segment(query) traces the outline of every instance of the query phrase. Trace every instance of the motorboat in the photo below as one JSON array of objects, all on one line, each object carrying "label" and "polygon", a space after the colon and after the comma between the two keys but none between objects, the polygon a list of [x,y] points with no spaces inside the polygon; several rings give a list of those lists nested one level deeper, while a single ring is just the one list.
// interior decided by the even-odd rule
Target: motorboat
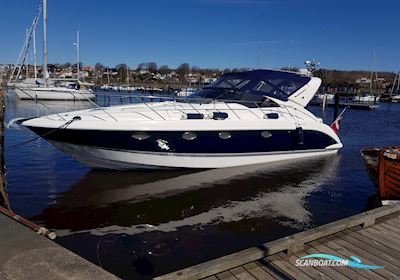
[{"label": "motorboat", "polygon": [[165,101],[118,105],[56,114],[26,120],[22,124],[47,140],[55,146],[84,164],[94,168],[122,170],[129,169],[188,168],[217,168],[239,166],[314,156],[318,156],[336,153],[343,146],[338,136],[333,129],[305,108],[317,91],[321,83],[320,78],[303,76],[297,73],[271,70],[255,70],[245,72],[225,74],[215,82],[187,98],[167,97]]},{"label": "motorboat", "polygon": [[192,95],[194,93],[199,89],[196,88],[184,88],[182,89],[176,93],[176,96],[185,97]]}]

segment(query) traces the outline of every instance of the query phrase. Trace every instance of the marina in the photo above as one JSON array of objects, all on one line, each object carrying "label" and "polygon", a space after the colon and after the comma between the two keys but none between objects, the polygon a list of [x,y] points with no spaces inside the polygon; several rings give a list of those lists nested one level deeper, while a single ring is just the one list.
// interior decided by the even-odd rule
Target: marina
[{"label": "marina", "polygon": [[[377,191],[368,174],[359,151],[366,146],[382,146],[388,143],[396,143],[397,135],[385,131],[381,125],[382,121],[395,120],[400,107],[396,104],[389,104],[372,111],[348,110],[341,129],[341,139],[346,144],[340,154],[315,159],[208,170],[175,170],[115,172],[91,170],[63,154],[40,138],[17,149],[9,149],[20,143],[35,138],[34,134],[25,128],[16,129],[5,128],[5,159],[7,168],[8,198],[15,212],[57,233],[56,243],[102,267],[121,278],[133,277],[147,279],[162,275],[254,246],[330,222],[357,214],[373,207]],[[43,104],[27,101],[19,101],[11,91],[5,98],[6,110],[5,123],[14,118],[48,115],[48,106],[60,112],[91,108],[91,103],[49,101]],[[131,102],[138,99],[121,98],[117,95],[109,99],[98,98],[97,103],[111,105]],[[316,106],[309,106],[312,112],[331,121],[332,108],[327,108],[324,113]],[[372,128],[379,136],[372,141],[365,136]],[[24,168],[23,177],[18,169],[22,162],[30,162]],[[371,123],[359,122],[365,118],[370,118]],[[336,207],[340,211],[330,212],[331,207]],[[209,249],[202,251],[196,250],[199,246]],[[278,202],[285,201],[285,208]],[[182,258],[189,253],[191,258]],[[168,205],[168,212],[162,210]],[[34,183],[28,178],[36,178]]]},{"label": "marina", "polygon": [[[184,5],[178,1],[78,1],[30,0],[23,3],[10,1],[2,5],[1,37],[5,39],[0,46],[0,280],[61,279],[213,280],[348,279],[375,280],[400,279],[400,78],[396,31],[396,5],[361,5],[346,1],[312,3],[306,7],[303,3],[279,1],[185,1]],[[330,21],[339,14],[347,21]]]}]

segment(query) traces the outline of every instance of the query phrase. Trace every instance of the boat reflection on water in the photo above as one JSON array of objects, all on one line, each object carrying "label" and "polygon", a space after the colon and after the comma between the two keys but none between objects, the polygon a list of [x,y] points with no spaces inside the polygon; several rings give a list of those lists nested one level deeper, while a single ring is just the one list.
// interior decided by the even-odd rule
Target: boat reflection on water
[{"label": "boat reflection on water", "polygon": [[335,182],[341,156],[330,156],[270,164],[207,170],[177,170],[145,172],[109,172],[91,171],[65,193],[60,195],[50,206],[34,219],[57,233],[57,242],[63,246],[106,269],[124,279],[147,279],[212,259],[291,234],[302,229],[315,226],[312,209],[307,198]]},{"label": "boat reflection on water", "polygon": [[340,159],[337,155],[316,159],[300,160],[275,164],[254,165],[241,167],[195,171],[186,170],[143,172],[109,172],[91,171],[68,191],[62,195],[36,219],[45,223],[47,227],[57,230],[59,236],[85,231],[95,235],[114,233],[137,234],[149,231],[169,232],[185,226],[198,227],[238,221],[251,218],[276,217],[283,217],[282,221],[292,227],[302,228],[310,226],[313,215],[307,211],[306,198],[310,193],[318,190],[323,183],[334,178]]}]

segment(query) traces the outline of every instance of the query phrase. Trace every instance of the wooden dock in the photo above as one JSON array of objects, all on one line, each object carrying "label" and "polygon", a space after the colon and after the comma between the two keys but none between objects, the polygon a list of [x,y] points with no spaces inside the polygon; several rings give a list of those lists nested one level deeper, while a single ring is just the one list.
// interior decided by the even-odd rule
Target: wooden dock
[{"label": "wooden dock", "polygon": [[378,103],[374,103],[366,102],[365,103],[359,102],[344,102],[346,103],[341,103],[340,102],[339,107],[345,107],[353,109],[370,110],[376,109],[379,108],[379,104]]},{"label": "wooden dock", "polygon": [[[247,280],[264,279],[359,279],[370,280],[400,279],[400,203],[396,202],[373,210],[286,237],[259,246],[251,248],[201,264],[155,278],[157,280],[183,279],[232,280],[243,279]],[[363,269],[346,266],[296,266],[296,260],[304,256],[317,253],[328,254],[349,260],[351,256],[355,256],[361,260],[363,264],[382,266],[384,268],[372,269]]]}]

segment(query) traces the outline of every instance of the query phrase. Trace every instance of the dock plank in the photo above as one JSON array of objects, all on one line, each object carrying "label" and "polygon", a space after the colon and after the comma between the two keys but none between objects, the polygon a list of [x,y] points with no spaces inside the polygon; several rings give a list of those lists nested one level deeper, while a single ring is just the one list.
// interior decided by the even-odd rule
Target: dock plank
[{"label": "dock plank", "polygon": [[395,231],[391,229],[389,229],[382,227],[383,226],[379,224],[372,228],[374,229],[382,232],[386,235],[391,236],[389,237],[393,237],[400,242],[400,240],[398,238],[399,234]]},{"label": "dock plank", "polygon": [[302,252],[288,256],[286,254],[286,256],[282,254],[281,257],[282,257],[288,261],[289,263],[293,265],[298,269],[309,276],[314,279],[320,279],[324,280],[335,279],[329,277],[317,269],[317,268],[309,266],[295,266],[296,261],[299,257],[300,256],[306,255],[307,254],[303,251],[304,254],[302,254]]},{"label": "dock plank", "polygon": [[283,253],[279,253],[274,255],[267,257],[268,260],[272,262],[275,266],[279,267],[280,269],[284,271],[292,277],[299,280],[309,280],[313,279],[313,278],[288,262],[285,258],[286,255]]},{"label": "dock plank", "polygon": [[[387,279],[383,277],[378,274],[377,274],[372,270],[358,270],[354,268],[350,267],[345,267],[347,268],[343,268],[343,271],[353,279],[362,280],[385,280]],[[340,257],[347,259],[349,257],[346,255],[342,255],[339,251],[335,250],[333,250],[325,245],[326,244],[321,243],[318,241],[314,241],[309,243],[309,245],[317,249],[322,252]]]},{"label": "dock plank", "polygon": [[244,269],[245,269],[252,275],[257,279],[261,280],[274,280],[279,279],[281,278],[276,278],[274,277],[256,263],[254,262],[253,262],[243,265]]},{"label": "dock plank", "polygon": [[230,270],[230,271],[237,279],[242,280],[257,280],[257,279],[241,266]]},{"label": "dock plank", "polygon": [[268,273],[272,275],[274,278],[279,279],[295,279],[292,277],[284,271],[279,268],[267,259],[266,258],[261,260],[255,261],[260,267]]},{"label": "dock plank", "polygon": [[224,271],[226,272],[222,272],[216,275],[216,276],[218,279],[219,280],[239,280],[229,271]]},{"label": "dock plank", "polygon": [[[320,271],[319,269],[314,267],[306,266],[303,267],[299,266],[298,268],[305,273],[314,279],[318,279],[325,280],[336,279],[330,277],[325,273]],[[292,256],[294,256],[297,258],[299,258],[304,255],[300,254],[296,254]]]},{"label": "dock plank", "polygon": [[398,218],[396,219],[392,219],[385,221],[387,223],[395,227],[400,229],[400,219]]},{"label": "dock plank", "polygon": [[[369,246],[371,246],[383,251],[392,256],[396,258],[400,259],[400,250],[399,252],[400,247],[395,248],[390,245],[391,244],[388,245],[384,242],[383,242],[381,238],[374,236],[368,236],[368,237],[358,232],[349,230],[350,231],[343,232],[345,233],[349,236],[355,238],[355,239],[364,243]],[[376,237],[376,241],[374,238],[371,237]]]},{"label": "dock plank", "polygon": [[400,267],[400,259],[397,258],[385,252],[384,248],[378,248],[373,246],[373,245],[365,243],[349,235],[346,234],[341,237],[341,240],[343,240],[368,252],[375,255],[384,260],[389,262],[394,265],[398,267]]},{"label": "dock plank", "polygon": [[371,244],[376,242],[381,243],[385,245],[390,248],[391,248],[391,251],[400,251],[400,245],[396,244],[394,244],[391,240],[387,239],[386,240],[386,236],[378,235],[376,233],[368,231],[363,230],[356,233],[358,234],[365,237],[370,239],[372,241]]},{"label": "dock plank", "polygon": [[374,234],[380,238],[384,239],[385,240],[390,244],[394,246],[400,246],[400,241],[398,238],[398,236],[392,236],[392,234],[388,232],[383,230],[376,227],[372,228],[370,228],[363,231],[363,233],[366,232]]},{"label": "dock plank", "polygon": [[345,250],[349,256],[356,256],[362,260],[364,264],[373,265],[384,266],[384,269],[376,269],[375,272],[386,278],[391,279],[397,279],[400,275],[400,268],[395,266],[376,255],[370,253],[365,250],[343,240],[335,234],[331,241],[328,242],[329,246],[335,247],[339,250]]},{"label": "dock plank", "polygon": [[382,223],[378,224],[382,227],[386,228],[398,234],[400,234],[400,227],[393,226],[393,225],[387,222]]},{"label": "dock plank", "polygon": [[400,228],[398,228],[388,223],[383,223],[379,224],[379,225],[386,229],[396,233],[396,234],[400,234]]},{"label": "dock plank", "polygon": [[398,236],[398,232],[395,230],[389,229],[382,227],[382,225],[381,224],[377,224],[377,225],[373,227],[373,228],[377,230],[381,230],[388,234],[388,235],[397,237]]},{"label": "dock plank", "polygon": [[[334,241],[332,240],[323,240],[324,243],[335,251],[340,252],[348,258],[350,256],[357,256],[362,259],[364,264],[378,265],[382,263],[371,263],[368,258],[367,260],[364,254],[362,255],[354,253],[354,251],[348,249],[343,247]],[[396,277],[393,273],[380,269],[379,270],[375,270],[373,271],[381,277],[379,278],[388,279],[396,279]]]},{"label": "dock plank", "polygon": [[204,280],[217,280],[219,279],[215,276],[210,276],[206,278],[201,279]]},{"label": "dock plank", "polygon": [[[338,270],[336,270],[332,267],[315,267],[315,268],[318,272],[326,277],[327,278],[320,278],[323,279],[332,279],[343,280],[347,280],[352,279],[347,277]],[[316,249],[309,245],[306,245],[305,251],[306,253],[306,255],[312,254],[325,253],[321,251]],[[305,256],[303,255],[298,255],[301,256]]]}]

